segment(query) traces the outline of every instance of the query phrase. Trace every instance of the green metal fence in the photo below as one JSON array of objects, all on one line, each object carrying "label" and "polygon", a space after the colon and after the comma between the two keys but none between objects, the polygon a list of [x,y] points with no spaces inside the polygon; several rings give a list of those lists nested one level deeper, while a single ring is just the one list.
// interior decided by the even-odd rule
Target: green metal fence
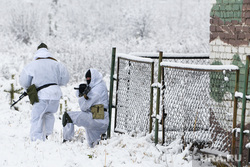
[{"label": "green metal fence", "polygon": [[[243,93],[242,103],[238,101],[239,97],[234,97],[239,88],[239,70],[237,66],[229,65],[230,66],[220,65],[203,65],[208,64],[209,60],[207,56],[193,57],[184,57],[173,55],[163,56],[163,52],[159,52],[158,55],[152,56],[135,56],[123,54],[119,54],[116,60],[116,50],[114,47],[112,53],[110,84],[110,100],[109,109],[111,122],[112,114],[112,108],[115,108],[114,132],[125,133],[137,132],[150,133],[153,129],[155,133],[155,144],[158,144],[159,125],[161,128],[162,134],[161,138],[162,144],[168,145],[179,136],[183,139],[184,144],[191,143],[200,143],[203,148],[207,148],[227,154],[238,154],[242,156],[244,133],[244,127],[246,103],[246,90],[244,95]],[[239,148],[239,152],[235,152],[237,146],[236,141],[237,109],[242,108],[242,114]],[[247,85],[249,70],[249,58],[248,56],[246,66],[245,90]],[[114,80],[116,80],[115,102],[113,105],[113,94]],[[107,132],[110,138],[111,123]],[[153,92],[153,87],[157,88],[157,92]],[[117,76],[114,75],[115,67],[117,71]],[[158,65],[158,69],[153,66]],[[203,64],[198,66],[196,63]],[[114,66],[117,61],[117,67]],[[155,82],[157,78],[158,82]]]}]

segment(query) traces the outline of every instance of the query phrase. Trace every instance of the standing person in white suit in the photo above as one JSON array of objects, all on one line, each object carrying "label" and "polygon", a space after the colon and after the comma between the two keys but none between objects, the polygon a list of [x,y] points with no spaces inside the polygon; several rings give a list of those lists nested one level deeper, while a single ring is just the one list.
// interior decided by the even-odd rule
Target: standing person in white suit
[{"label": "standing person in white suit", "polygon": [[86,88],[81,89],[82,83],[79,87],[79,91],[75,92],[78,98],[78,101],[81,111],[77,111],[65,112],[63,116],[63,136],[64,142],[70,140],[74,137],[74,125],[80,126],[85,128],[88,145],[93,148],[100,140],[102,134],[106,133],[109,123],[108,102],[108,93],[106,85],[102,78],[102,74],[95,69],[91,68],[85,73],[85,77],[87,82]]},{"label": "standing person in white suit", "polygon": [[31,141],[43,140],[53,133],[54,123],[55,120],[54,115],[58,109],[60,99],[62,95],[61,91],[60,86],[66,86],[69,80],[69,74],[67,68],[62,64],[57,61],[50,53],[46,44],[41,43],[38,47],[33,61],[24,67],[20,75],[19,81],[21,86],[26,90],[29,96],[31,104],[33,104],[31,115],[31,122],[30,135]]}]

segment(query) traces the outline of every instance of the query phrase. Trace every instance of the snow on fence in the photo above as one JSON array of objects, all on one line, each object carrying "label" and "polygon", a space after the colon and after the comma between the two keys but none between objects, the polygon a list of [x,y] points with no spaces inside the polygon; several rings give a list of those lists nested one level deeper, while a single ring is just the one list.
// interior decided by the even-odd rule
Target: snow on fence
[{"label": "snow on fence", "polygon": [[[178,137],[176,136],[181,136],[184,143],[199,143],[208,148],[222,152],[230,152],[232,145],[236,146],[232,135],[233,123],[236,119],[234,113],[234,96],[236,77],[238,66],[213,65],[209,65],[209,56],[206,54],[197,54],[196,56],[181,54],[166,54],[162,58],[164,61],[160,63],[160,70],[154,70],[156,65],[155,61],[162,61],[154,53],[133,53],[129,54],[118,54],[117,67],[116,97],[115,112],[115,120],[114,131],[122,133],[137,132],[149,133],[155,129],[155,142],[158,143],[158,121],[160,121],[162,128],[162,144],[168,145]],[[153,93],[153,85],[160,85],[156,87],[160,90],[161,101],[160,99],[160,112],[157,112],[157,100]],[[157,75],[161,70],[160,81],[156,82]]]},{"label": "snow on fence", "polygon": [[[208,65],[210,63],[209,60],[209,54],[207,53],[163,53],[163,55],[162,59],[167,61],[170,62],[182,63],[191,64],[204,64]],[[132,52],[129,54],[136,56],[147,58],[152,58],[150,59],[158,60],[159,58],[159,53],[151,52],[153,53],[147,52]],[[156,66],[157,65],[159,64],[155,62]],[[157,71],[157,68],[156,69]]]},{"label": "snow on fence", "polygon": [[210,149],[225,152],[230,152],[232,144],[233,114],[232,106],[233,106],[236,76],[236,70],[238,70],[238,66],[228,65],[195,65],[166,62],[162,62],[161,65],[163,73],[162,76],[162,96],[163,100],[162,114],[165,115],[165,120],[162,122],[164,127],[163,139],[167,145],[176,139],[177,136],[182,136],[184,143],[198,143]]}]

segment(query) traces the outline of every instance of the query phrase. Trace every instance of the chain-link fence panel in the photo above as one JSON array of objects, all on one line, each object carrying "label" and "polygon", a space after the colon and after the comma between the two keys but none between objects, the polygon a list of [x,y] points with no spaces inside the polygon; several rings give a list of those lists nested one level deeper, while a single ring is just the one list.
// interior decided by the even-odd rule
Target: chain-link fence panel
[{"label": "chain-link fence panel", "polygon": [[130,132],[150,132],[150,123],[152,111],[152,90],[151,86],[153,82],[153,78],[154,64],[152,60],[143,58],[139,59],[133,56],[127,56],[122,58],[122,56],[118,57],[117,77],[116,96],[115,124],[115,132],[119,132],[123,133]]},{"label": "chain-link fence panel", "polygon": [[[163,53],[162,62],[172,62],[179,63],[192,64],[209,65],[210,61],[209,57],[209,53]],[[139,57],[148,58],[149,58],[153,60],[154,64],[154,81],[156,82],[158,79],[158,74],[159,56],[159,52],[133,52],[129,54]],[[155,107],[153,108],[153,112],[154,116],[156,114]],[[154,130],[155,120],[154,118],[153,120],[153,124],[152,125]],[[154,105],[156,102],[156,98],[154,98]],[[161,124],[160,126],[160,132],[162,129]],[[155,92],[154,97],[156,97],[156,90]]]},{"label": "chain-link fence panel", "polygon": [[203,57],[205,58],[200,59],[202,58],[198,59],[191,58],[181,59],[183,58],[179,59],[175,58],[176,59],[170,59],[166,58],[166,59],[162,61],[165,62],[163,61],[172,62],[178,63],[191,64],[196,64],[205,65],[209,65],[210,62],[209,57]]},{"label": "chain-link fence panel", "polygon": [[163,72],[162,85],[163,83],[162,92],[162,109],[165,116],[164,125],[164,140],[166,145],[169,144],[179,136],[181,136],[185,143],[193,143],[195,142],[212,149],[224,152],[229,150],[230,152],[232,135],[231,134],[233,122],[233,97],[235,86],[236,66],[226,67],[228,66],[196,65],[190,65],[178,63],[167,63],[162,63]]}]

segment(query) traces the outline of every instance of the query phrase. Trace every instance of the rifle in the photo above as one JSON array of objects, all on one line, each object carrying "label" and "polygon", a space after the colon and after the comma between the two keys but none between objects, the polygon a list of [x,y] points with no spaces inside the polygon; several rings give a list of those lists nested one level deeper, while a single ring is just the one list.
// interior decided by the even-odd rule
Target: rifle
[{"label": "rifle", "polygon": [[87,95],[91,89],[87,84],[80,84],[78,88],[74,88],[75,90],[79,90],[79,97],[85,96],[84,97],[87,101],[89,99]]},{"label": "rifle", "polygon": [[13,100],[13,104],[9,107],[11,108],[12,107],[17,103],[23,98],[28,95],[25,91],[24,93],[22,93],[17,101]]}]

